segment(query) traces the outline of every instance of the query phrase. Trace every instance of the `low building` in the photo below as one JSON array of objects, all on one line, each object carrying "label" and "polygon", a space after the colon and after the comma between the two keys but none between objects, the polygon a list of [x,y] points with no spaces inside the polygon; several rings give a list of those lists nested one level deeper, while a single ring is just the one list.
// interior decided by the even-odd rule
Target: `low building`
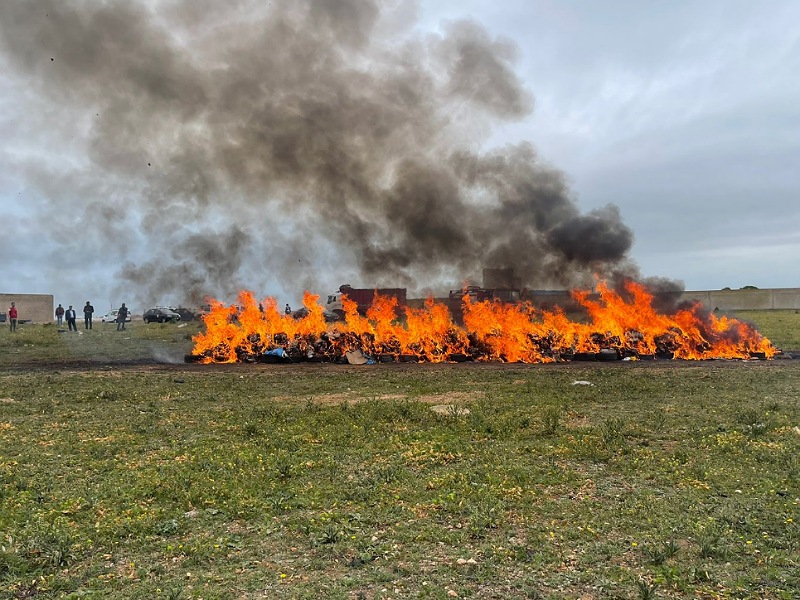
[{"label": "low building", "polygon": [[12,302],[15,302],[18,313],[18,318],[19,322],[48,323],[55,321],[54,312],[54,296],[47,294],[16,294],[0,293],[0,315],[5,319]]}]

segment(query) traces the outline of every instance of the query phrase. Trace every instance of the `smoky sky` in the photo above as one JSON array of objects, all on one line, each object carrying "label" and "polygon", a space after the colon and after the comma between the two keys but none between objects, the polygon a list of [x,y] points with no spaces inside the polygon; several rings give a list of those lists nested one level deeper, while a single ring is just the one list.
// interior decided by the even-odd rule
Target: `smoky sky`
[{"label": "smoky sky", "polygon": [[95,228],[87,235],[79,219],[42,220],[43,235],[67,248],[87,238],[118,266],[118,277],[135,285],[143,299],[168,294],[196,302],[207,294],[224,295],[254,284],[265,271],[310,290],[340,282],[339,273],[348,274],[356,285],[441,289],[479,276],[483,267],[514,268],[524,285],[534,287],[584,285],[596,274],[605,277],[637,274],[628,254],[634,238],[614,205],[582,213],[562,172],[542,159],[531,142],[486,149],[485,144],[494,127],[526,118],[534,109],[534,99],[513,69],[519,53],[514,44],[472,21],[454,21],[435,34],[392,30],[390,16],[399,3],[344,0],[333,2],[157,2],[53,0],[6,0],[0,8],[0,46],[10,82],[24,89],[38,110],[24,115],[55,130],[51,140],[65,140],[62,158],[18,158],[19,169],[46,200],[45,211],[92,211]]}]

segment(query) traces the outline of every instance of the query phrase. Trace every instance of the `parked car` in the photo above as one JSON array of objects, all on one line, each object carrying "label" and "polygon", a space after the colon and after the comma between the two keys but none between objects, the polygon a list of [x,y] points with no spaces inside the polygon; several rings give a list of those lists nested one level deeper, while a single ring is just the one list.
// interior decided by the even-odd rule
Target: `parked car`
[{"label": "parked car", "polygon": [[143,317],[144,323],[151,323],[156,322],[160,323],[171,322],[177,322],[181,320],[181,315],[167,307],[154,307],[144,312]]},{"label": "parked car", "polygon": [[176,308],[170,307],[169,308],[181,316],[181,321],[191,321],[196,318],[196,314],[191,310],[187,308],[181,307]]},{"label": "parked car", "polygon": [[[105,323],[112,323],[116,322],[118,311],[116,308],[103,315],[99,317],[100,322]],[[130,310],[126,318],[126,322],[131,322],[131,315]]]}]

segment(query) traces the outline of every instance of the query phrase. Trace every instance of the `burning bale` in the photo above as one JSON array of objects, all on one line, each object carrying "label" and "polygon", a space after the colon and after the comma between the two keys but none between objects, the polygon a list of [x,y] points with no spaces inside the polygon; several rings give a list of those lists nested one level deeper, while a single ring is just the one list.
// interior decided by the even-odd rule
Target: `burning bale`
[{"label": "burning bale", "polygon": [[397,298],[377,295],[363,316],[356,302],[343,298],[344,322],[327,323],[317,296],[306,292],[304,298],[305,316],[297,320],[279,311],[276,299],[268,298],[259,304],[251,292],[241,291],[237,305],[229,306],[213,301],[210,313],[203,318],[207,330],[194,337],[195,347],[187,360],[202,363],[303,361],[367,363],[388,362],[443,362],[488,361],[540,363],[574,360],[612,361],[662,358],[696,360],[721,358],[730,359],[771,358],[777,353],[771,342],[746,323],[705,311],[698,303],[668,314],[655,310],[652,296],[643,285],[630,281],[618,293],[602,282],[597,285],[599,300],[586,291],[573,291],[573,299],[586,311],[586,319],[572,320],[562,309],[538,310],[528,303],[506,304],[499,301],[473,301],[467,293],[463,298],[463,327],[455,325],[447,306],[428,298],[423,308],[404,307],[404,318],[397,319]]}]

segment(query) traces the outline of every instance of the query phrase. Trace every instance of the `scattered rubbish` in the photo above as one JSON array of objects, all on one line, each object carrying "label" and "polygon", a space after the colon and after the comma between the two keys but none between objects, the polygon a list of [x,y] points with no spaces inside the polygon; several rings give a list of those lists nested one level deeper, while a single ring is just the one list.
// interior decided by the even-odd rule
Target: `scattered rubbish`
[{"label": "scattered rubbish", "polygon": [[574,380],[571,385],[577,385],[590,386],[594,387],[594,384],[589,381],[583,380]]},{"label": "scattered rubbish", "polygon": [[366,356],[360,349],[356,349],[345,353],[346,360],[350,364],[356,365],[371,364],[376,364],[375,360],[370,357]]},{"label": "scattered rubbish", "polygon": [[276,348],[264,351],[260,357],[258,362],[271,363],[284,363],[293,362],[288,352],[282,347],[276,347]]}]

